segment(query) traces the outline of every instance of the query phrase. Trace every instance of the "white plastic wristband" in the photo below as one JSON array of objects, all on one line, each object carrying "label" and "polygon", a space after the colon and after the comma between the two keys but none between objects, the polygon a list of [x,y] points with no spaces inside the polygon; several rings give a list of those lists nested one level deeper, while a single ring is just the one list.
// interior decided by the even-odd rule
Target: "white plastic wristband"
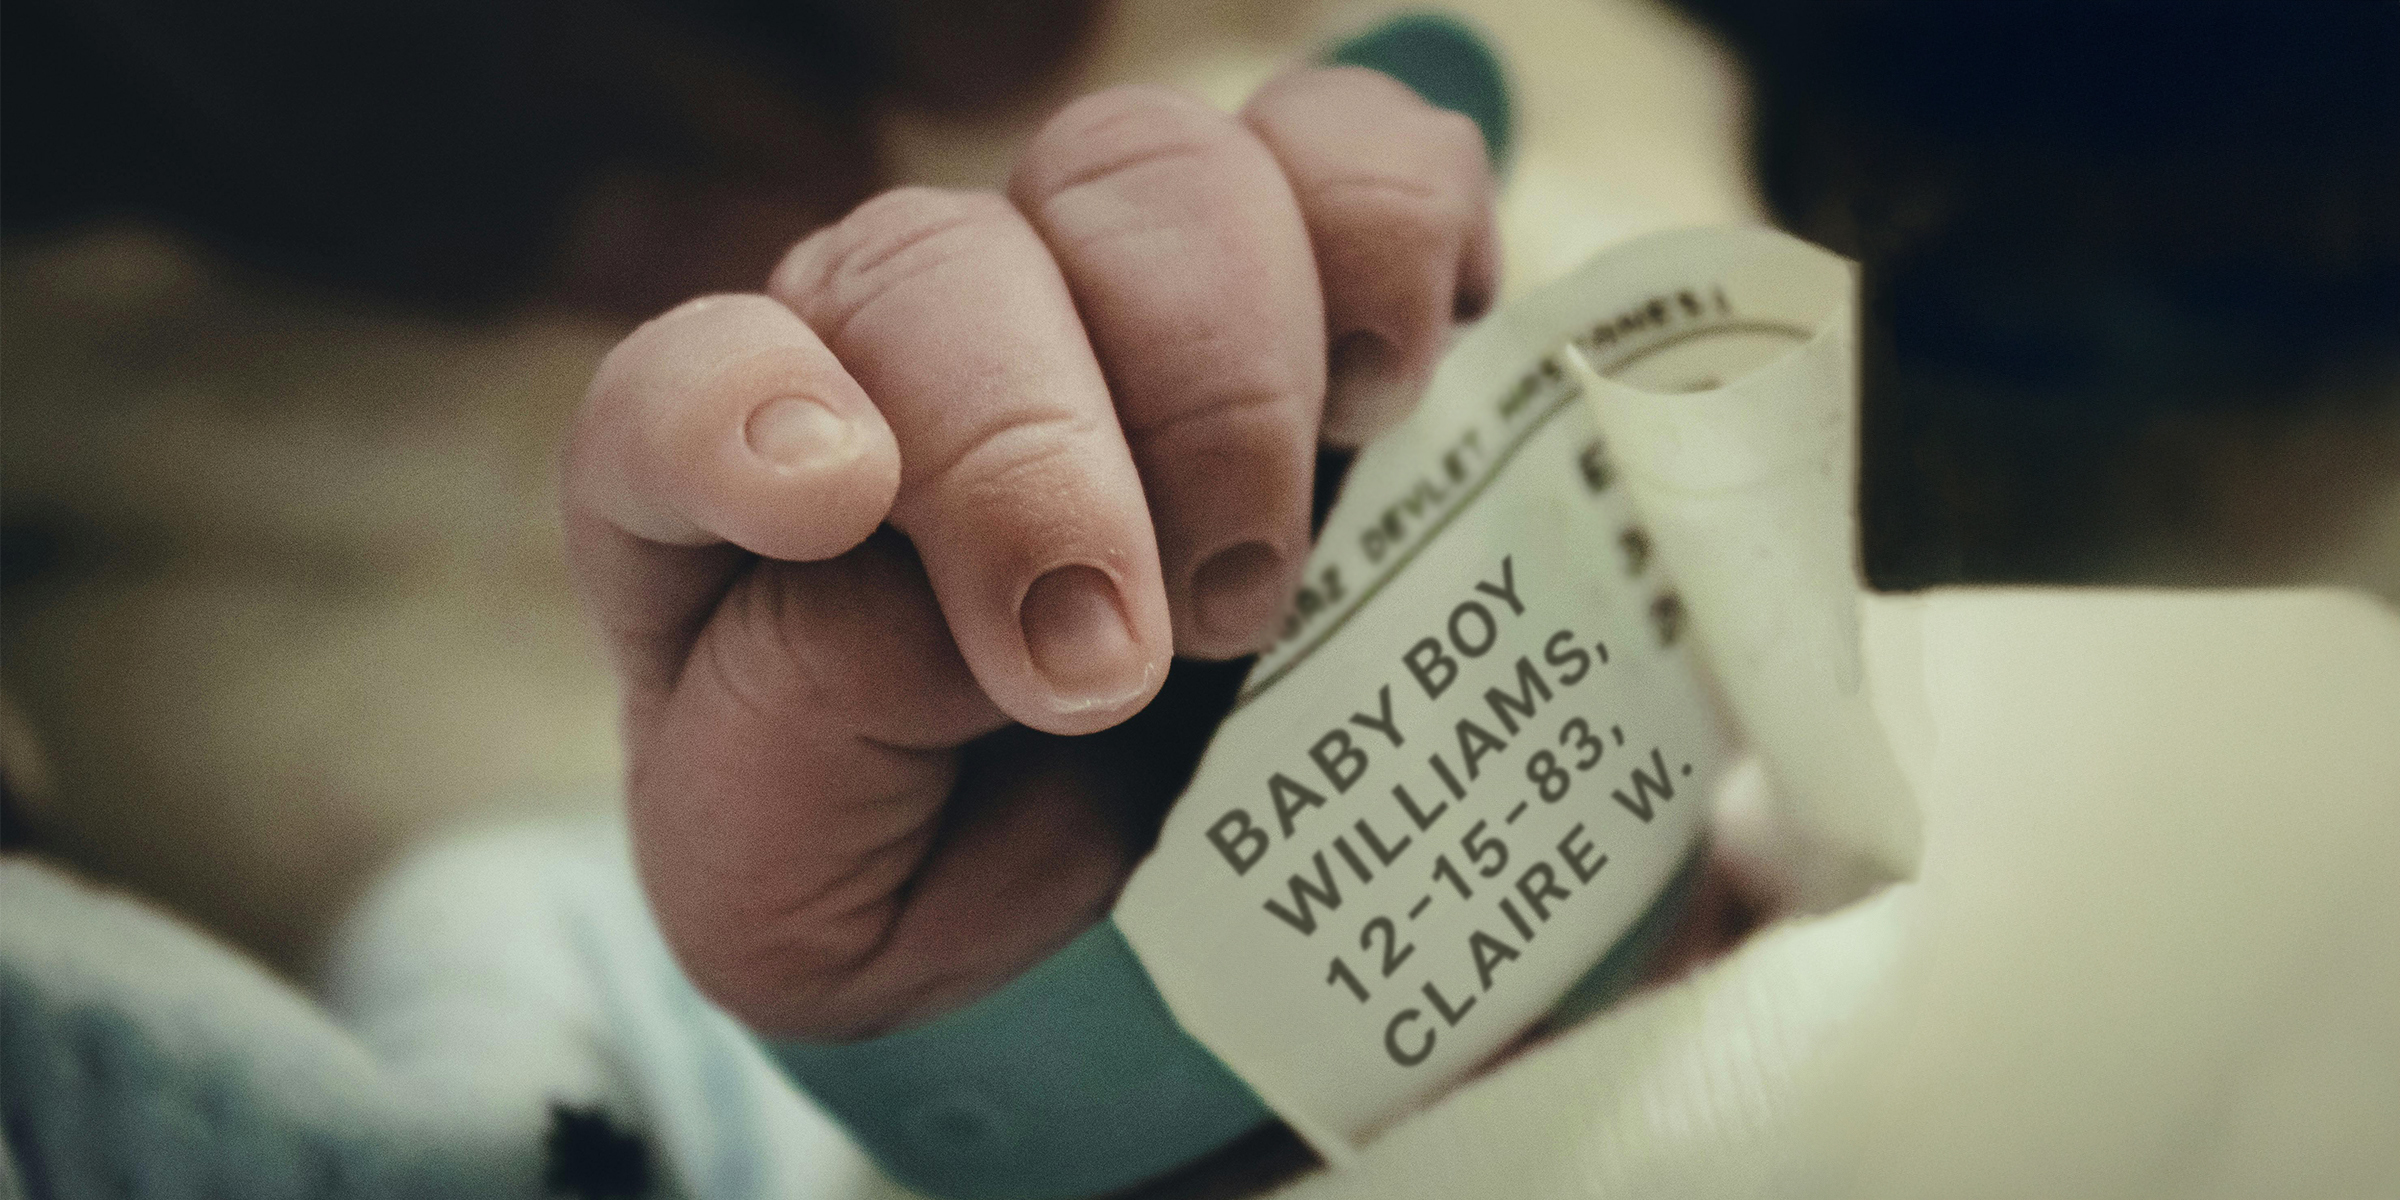
[{"label": "white plastic wristband", "polygon": [[1769,230],[1674,231],[1629,242],[1476,327],[1450,352],[1416,415],[1361,454],[1326,525],[1280,643],[1261,658],[1114,917],[1178,1022],[1334,1163],[1514,1042],[1635,924],[1692,849],[1730,745],[1691,651],[1682,602],[1662,574],[1641,514],[1613,458],[1594,402],[1622,405],[1646,457],[1669,458],[1676,478],[1738,482],[1779,465],[1752,460],[1782,444],[1813,445],[1809,430],[1743,441],[1682,443],[1656,412],[1741,404],[1763,390],[1801,422],[1824,406],[1781,402],[1783,391],[1853,386],[1852,275],[1844,260]]}]

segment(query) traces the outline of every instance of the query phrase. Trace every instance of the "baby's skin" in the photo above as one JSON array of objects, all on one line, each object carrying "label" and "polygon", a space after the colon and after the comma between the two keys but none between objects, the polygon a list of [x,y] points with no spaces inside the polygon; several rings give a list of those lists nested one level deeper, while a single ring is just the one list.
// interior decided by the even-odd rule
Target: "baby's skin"
[{"label": "baby's skin", "polygon": [[1012,727],[1076,736],[1115,727],[1153,700],[1174,658],[1238,658],[1265,642],[1308,550],[1312,477],[1320,444],[1351,445],[1405,415],[1457,321],[1489,303],[1497,270],[1491,181],[1477,127],[1372,71],[1342,67],[1288,73],[1232,116],[1169,90],[1130,87],[1084,97],[1055,116],[1022,154],[1004,195],[900,188],[793,246],[758,294],[708,296],[653,319],[612,350],[592,385],[564,451],[564,510],[572,570],[624,683],[630,820],[639,870],[666,939],[701,990],[764,1035],[853,1040],[917,1023],[975,1000],[1054,950],[1105,912],[1133,862],[1120,789],[1075,739],[992,737]]}]

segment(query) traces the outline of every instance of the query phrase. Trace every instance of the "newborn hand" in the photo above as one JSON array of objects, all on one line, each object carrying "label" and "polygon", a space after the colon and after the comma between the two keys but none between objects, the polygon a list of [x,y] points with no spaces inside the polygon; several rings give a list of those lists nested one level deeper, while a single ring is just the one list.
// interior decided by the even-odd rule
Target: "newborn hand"
[{"label": "newborn hand", "polygon": [[1304,559],[1317,443],[1353,441],[1401,416],[1431,370],[1453,318],[1485,304],[1496,275],[1488,173],[1476,128],[1372,71],[1297,72],[1267,87],[1237,119],[1170,92],[1136,87],[1086,97],[1048,123],[1014,170],[1007,196],[898,189],[796,245],[759,295],[707,297],[653,320],[612,351],[591,388],[566,449],[564,493],[570,560],[625,681],[630,815],[639,869],[666,938],[701,989],[765,1034],[816,1039],[858,1038],[925,1019],[981,996],[1065,942],[1107,909],[1142,834],[1126,813],[1165,799],[1127,794],[1133,773],[1094,756],[1091,735],[1141,711],[1165,682],[1171,655],[1232,658],[1262,645]]}]

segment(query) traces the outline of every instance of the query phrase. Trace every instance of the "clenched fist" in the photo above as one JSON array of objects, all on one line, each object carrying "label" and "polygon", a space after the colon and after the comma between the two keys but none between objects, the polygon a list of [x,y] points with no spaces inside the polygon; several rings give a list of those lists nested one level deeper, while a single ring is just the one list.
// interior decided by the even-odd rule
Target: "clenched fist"
[{"label": "clenched fist", "polygon": [[898,189],[794,246],[758,295],[710,296],[650,321],[607,356],[565,451],[565,506],[571,563],[623,676],[635,856],[664,934],[700,988],[764,1034],[812,1039],[855,1039],[925,1019],[983,995],[1071,938],[1107,909],[1163,797],[1144,794],[1143,746],[1082,737],[1120,725],[1158,694],[1173,658],[1230,659],[1262,645],[1308,551],[1312,475],[1320,442],[1351,444],[1402,415],[1430,373],[1454,319],[1480,311],[1495,287],[1492,185],[1477,128],[1371,70],[1319,68],[1282,77],[1233,117],[1171,91],[1132,87],[1088,96],[1051,119],[1016,166],[1006,195]]}]

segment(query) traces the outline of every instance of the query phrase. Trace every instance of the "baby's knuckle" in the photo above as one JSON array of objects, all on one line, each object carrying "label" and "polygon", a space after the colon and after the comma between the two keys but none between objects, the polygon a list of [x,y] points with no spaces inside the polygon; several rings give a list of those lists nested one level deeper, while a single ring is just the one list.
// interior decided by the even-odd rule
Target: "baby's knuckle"
[{"label": "baby's knuckle", "polygon": [[1229,361],[1203,379],[1193,381],[1193,403],[1126,429],[1129,439],[1146,444],[1171,436],[1182,442],[1198,432],[1213,430],[1227,436],[1238,428],[1243,443],[1281,445],[1296,441],[1314,443],[1315,432],[1308,421],[1323,380],[1289,355],[1252,355]]},{"label": "baby's knuckle", "polygon": [[1237,121],[1194,97],[1166,88],[1148,85],[1128,85],[1087,95],[1058,112],[1038,133],[1018,165],[1012,187],[1036,205],[1089,185],[1146,171],[1207,170],[1246,138]]},{"label": "baby's knuckle", "polygon": [[915,186],[896,189],[865,202],[838,223],[800,244],[776,271],[774,291],[797,300],[813,324],[822,324],[828,307],[837,312],[853,312],[906,279],[975,254],[992,236],[1012,233],[1020,220],[1006,200],[994,194]]},{"label": "baby's knuckle", "polygon": [[963,448],[948,460],[932,465],[918,494],[947,512],[973,511],[986,506],[1021,508],[1028,498],[1053,494],[1086,469],[1089,454],[1101,431],[1098,422],[1085,415],[1064,412],[1012,418],[975,433]]},{"label": "baby's knuckle", "polygon": [[1013,222],[1013,212],[998,196],[982,192],[962,192],[923,187],[907,187],[888,192],[860,206],[837,226],[839,251],[827,272],[835,279],[870,280],[880,275],[904,275],[931,264],[925,260],[944,260],[969,250],[976,239]]},{"label": "baby's knuckle", "polygon": [[1463,236],[1473,212],[1471,206],[1452,191],[1415,175],[1368,172],[1331,177],[1316,182],[1311,189],[1309,204],[1322,214],[1338,216],[1374,233],[1374,242],[1383,256],[1395,258],[1447,255]]},{"label": "baby's knuckle", "polygon": [[1424,102],[1403,84],[1382,71],[1351,65],[1330,65],[1289,72],[1272,81],[1253,98],[1251,110],[1268,120],[1287,119],[1334,104],[1346,108],[1371,107],[1376,108],[1418,106]]}]

